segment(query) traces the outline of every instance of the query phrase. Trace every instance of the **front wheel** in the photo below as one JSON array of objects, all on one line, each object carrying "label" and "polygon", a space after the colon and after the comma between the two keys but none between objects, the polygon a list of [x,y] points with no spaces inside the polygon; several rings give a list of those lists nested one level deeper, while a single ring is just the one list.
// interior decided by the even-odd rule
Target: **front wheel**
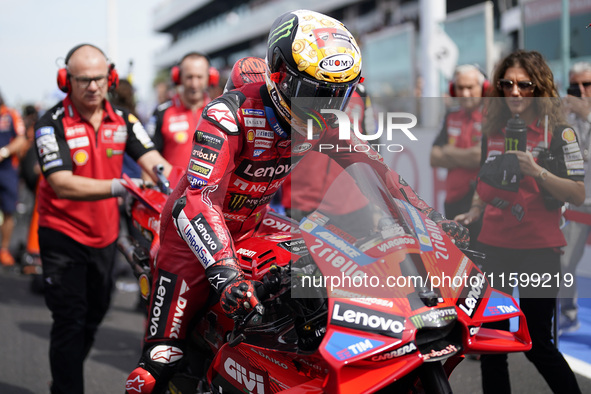
[{"label": "front wheel", "polygon": [[435,362],[427,362],[422,364],[418,369],[419,377],[423,387],[423,392],[427,394],[452,394],[453,392],[451,386],[450,386],[448,377],[440,360]]}]

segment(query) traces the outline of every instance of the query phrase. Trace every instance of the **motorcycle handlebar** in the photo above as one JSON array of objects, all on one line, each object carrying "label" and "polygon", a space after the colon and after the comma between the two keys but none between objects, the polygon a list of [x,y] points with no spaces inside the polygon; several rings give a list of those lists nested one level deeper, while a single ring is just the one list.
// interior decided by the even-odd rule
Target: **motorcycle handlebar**
[{"label": "motorcycle handlebar", "polygon": [[164,174],[164,165],[160,164],[158,164],[153,167],[153,171],[157,179],[157,185],[161,192],[162,192],[167,195],[170,195],[171,191],[170,187],[170,183]]},{"label": "motorcycle handlebar", "polygon": [[262,301],[268,299],[273,294],[278,292],[284,286],[282,280],[283,275],[285,275],[287,271],[276,266],[271,268],[269,272],[262,278],[262,281],[257,281],[254,283],[255,287],[255,291],[258,299],[261,303],[254,308],[247,314],[236,319],[232,336],[229,342],[229,346],[233,347],[244,341],[245,335],[241,331],[247,326],[249,322],[256,322],[262,319],[264,312],[264,308],[262,305]]}]

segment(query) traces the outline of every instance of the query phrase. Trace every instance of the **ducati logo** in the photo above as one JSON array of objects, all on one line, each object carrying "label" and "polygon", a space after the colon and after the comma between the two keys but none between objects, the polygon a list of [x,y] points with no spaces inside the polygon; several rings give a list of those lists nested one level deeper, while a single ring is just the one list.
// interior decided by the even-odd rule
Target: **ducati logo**
[{"label": "ducati logo", "polygon": [[230,211],[234,212],[239,210],[240,209],[244,206],[248,198],[248,196],[243,194],[232,193],[231,196],[228,206],[230,210]]}]

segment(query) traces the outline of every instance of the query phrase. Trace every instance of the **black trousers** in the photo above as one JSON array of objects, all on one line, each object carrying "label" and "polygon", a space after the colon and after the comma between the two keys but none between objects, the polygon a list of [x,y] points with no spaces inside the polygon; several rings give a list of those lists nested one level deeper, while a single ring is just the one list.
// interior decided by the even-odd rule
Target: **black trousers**
[{"label": "black trousers", "polygon": [[109,307],[113,283],[111,272],[113,267],[116,248],[115,243],[103,248],[94,248],[83,245],[62,233],[42,226],[39,230],[39,240],[45,287],[44,295],[46,304],[52,313],[53,323],[51,330],[49,356],[53,382],[51,389],[51,394],[80,394],[84,392],[83,363],[93,344],[96,332]]},{"label": "black trousers", "polygon": [[[533,363],[554,393],[581,393],[574,374],[562,355],[554,345],[552,333],[552,321],[558,290],[555,279],[551,288],[547,288],[519,286],[519,300],[520,306],[525,316],[532,341],[532,349],[524,354]],[[553,248],[520,250],[491,247],[486,245],[482,247],[487,256],[486,262],[483,268],[487,275],[493,272],[493,283],[494,288],[509,294],[515,289],[509,285],[507,279],[511,273],[524,273],[524,279],[535,273],[542,274],[546,273],[553,275],[560,272],[560,252]],[[497,355],[481,355],[481,364],[483,393],[506,394],[511,393],[508,362],[506,353]],[[486,324],[485,327],[501,329],[508,331],[510,326],[509,319],[501,322]],[[500,279],[504,273],[505,286],[501,286]]]}]

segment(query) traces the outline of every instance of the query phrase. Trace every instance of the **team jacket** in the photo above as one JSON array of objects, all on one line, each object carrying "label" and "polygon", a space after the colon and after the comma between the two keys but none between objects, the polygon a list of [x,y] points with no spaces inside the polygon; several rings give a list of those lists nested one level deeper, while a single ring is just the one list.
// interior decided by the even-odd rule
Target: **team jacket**
[{"label": "team jacket", "polygon": [[121,178],[124,151],[135,160],[154,148],[153,144],[142,125],[136,117],[123,110],[115,109],[106,100],[104,106],[104,118],[97,133],[88,122],[80,117],[68,96],[61,102],[45,113],[35,126],[35,138],[39,163],[44,176],[39,185],[38,195],[39,225],[59,231],[87,246],[98,248],[106,246],[115,241],[118,235],[119,223],[117,198],[111,198],[95,201],[77,201],[57,198],[56,194],[45,178],[55,172],[65,170],[71,171],[75,175],[98,179]]},{"label": "team jacket", "polygon": [[[445,119],[440,133],[434,142],[433,146],[443,146],[447,144],[460,148],[469,148],[480,144],[482,136],[481,130],[482,122],[482,113],[479,109],[469,112],[459,109],[459,110],[448,113]],[[452,203],[460,200],[472,190],[472,186],[476,181],[479,169],[457,168],[448,169],[446,181],[446,194],[445,203]]]},{"label": "team jacket", "polygon": [[[0,107],[0,148],[8,145],[16,136],[25,135],[25,128],[23,120],[17,111],[2,105]],[[0,164],[0,170],[10,169],[14,170],[16,166],[16,162],[9,159],[4,159]]]},{"label": "team jacket", "polygon": [[[158,106],[152,117],[150,119],[146,128],[154,143],[155,147],[170,164],[183,168],[186,168],[191,152],[193,144],[192,139],[193,134],[204,107],[202,107],[194,111],[186,107],[182,102],[179,95],[175,95],[171,100]],[[209,96],[205,96],[205,105],[210,102]]]},{"label": "team jacket", "polygon": [[[316,139],[310,140],[296,132],[291,133],[290,127],[278,120],[264,83],[253,83],[227,93],[211,102],[205,109],[194,136],[194,142],[186,179],[181,180],[169,199],[162,216],[172,215],[178,232],[205,268],[222,259],[236,258],[232,241],[248,235],[260,222],[268,204],[294,166],[305,154],[323,143],[337,144],[338,131],[331,128]],[[428,205],[418,197],[399,175],[388,169],[380,155],[368,146],[367,153],[343,149],[332,157],[344,167],[354,162],[366,162],[373,166],[383,178],[394,196],[408,201],[419,209],[428,209]],[[352,134],[351,141],[340,141],[342,145],[367,145]]]},{"label": "team jacket", "polygon": [[[488,245],[507,248],[522,249],[547,248],[558,247],[567,245],[559,224],[561,212],[559,208],[548,210],[544,204],[543,195],[534,177],[525,176],[520,183],[516,202],[511,206],[501,209],[487,204],[484,215],[482,228],[478,241]],[[575,132],[569,127],[562,127],[561,133],[549,135],[549,150],[557,157],[561,167],[560,172],[566,174],[567,178],[577,181],[583,181],[584,177],[583,160]],[[545,148],[543,128],[538,121],[528,125],[527,138],[527,150],[532,152],[534,158],[538,163],[538,155]],[[482,162],[490,156],[504,153],[505,149],[504,135],[504,131],[482,140]]]}]

